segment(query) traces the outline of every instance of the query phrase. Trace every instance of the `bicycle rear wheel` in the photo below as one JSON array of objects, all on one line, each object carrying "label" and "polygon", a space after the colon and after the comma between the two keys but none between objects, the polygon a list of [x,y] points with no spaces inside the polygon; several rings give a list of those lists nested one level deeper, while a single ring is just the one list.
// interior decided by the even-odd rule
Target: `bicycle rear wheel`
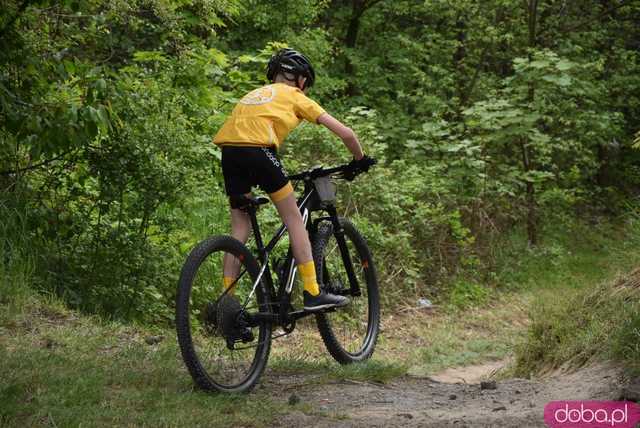
[{"label": "bicycle rear wheel", "polygon": [[321,224],[313,240],[313,253],[318,279],[326,291],[336,294],[349,296],[350,304],[333,312],[320,313],[316,315],[316,322],[325,346],[334,359],[343,365],[368,359],[374,351],[379,331],[379,295],[375,267],[369,250],[364,239],[350,221],[340,218],[349,254],[361,292],[361,296],[352,296],[350,292],[350,284],[340,250],[331,224],[326,222]]},{"label": "bicycle rear wheel", "polygon": [[[246,246],[230,236],[217,236],[203,241],[191,251],[181,271],[176,302],[176,325],[179,344],[184,361],[196,384],[204,390],[227,392],[247,392],[254,386],[265,367],[270,350],[272,325],[267,322],[259,322],[251,315],[270,312],[269,294],[262,280],[252,292],[259,271],[258,264]],[[225,252],[231,255],[240,263],[240,275],[231,293],[225,293],[222,283],[223,273],[222,266]]]}]

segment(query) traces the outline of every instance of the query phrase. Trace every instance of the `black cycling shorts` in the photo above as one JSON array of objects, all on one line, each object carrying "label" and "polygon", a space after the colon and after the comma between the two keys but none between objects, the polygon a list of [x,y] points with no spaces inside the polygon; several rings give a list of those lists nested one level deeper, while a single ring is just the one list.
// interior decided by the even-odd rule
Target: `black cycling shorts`
[{"label": "black cycling shorts", "polygon": [[286,172],[274,149],[266,147],[256,147],[222,146],[222,166],[225,188],[227,195],[236,195],[249,193],[252,187],[259,186],[262,190],[270,195],[280,190],[289,183]]}]

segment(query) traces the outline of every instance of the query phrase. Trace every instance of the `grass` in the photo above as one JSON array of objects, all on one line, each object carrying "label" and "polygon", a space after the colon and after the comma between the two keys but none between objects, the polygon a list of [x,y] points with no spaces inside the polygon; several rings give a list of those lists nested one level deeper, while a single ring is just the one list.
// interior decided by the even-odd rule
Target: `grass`
[{"label": "grass", "polygon": [[564,294],[562,300],[551,294],[544,294],[532,308],[531,314],[532,322],[525,341],[518,348],[514,372],[521,376],[530,376],[541,371],[561,367],[578,367],[592,360],[612,360],[617,361],[636,374],[640,374],[640,269],[620,276],[616,279],[584,287]]},{"label": "grass", "polygon": [[[413,375],[430,375],[447,368],[479,364],[489,361],[501,360],[508,357],[526,327],[525,309],[527,303],[516,294],[494,295],[491,302],[479,307],[467,307],[463,310],[449,307],[442,313],[430,314],[416,313],[412,316],[399,321],[411,320],[412,324],[402,327],[393,328],[394,333],[389,339],[395,343],[393,348],[381,351],[389,357],[395,353],[410,365],[409,373]],[[408,343],[402,344],[401,337],[408,338]]]},{"label": "grass", "polygon": [[497,283],[502,289],[533,291],[564,289],[577,289],[603,281],[622,271],[626,271],[640,264],[640,222],[628,222],[589,224],[576,222],[570,225],[560,225],[548,226],[542,239],[542,244],[536,248],[530,248],[522,235],[515,234],[508,237],[496,246],[498,253]]},{"label": "grass", "polygon": [[32,249],[26,231],[26,214],[5,205],[0,201],[0,247],[0,294],[0,304],[5,304],[12,307],[20,304],[33,293],[32,289],[35,266]]},{"label": "grass", "polygon": [[96,318],[80,317],[58,305],[31,303],[28,311],[15,315],[12,320],[4,319],[0,329],[0,425],[15,426],[23,425],[32,426],[145,426],[269,426],[277,415],[285,412],[285,404],[271,399],[267,393],[259,391],[250,395],[213,395],[194,390],[192,382],[179,357],[179,352],[171,331],[161,331],[167,338],[157,345],[147,345],[144,339],[146,335],[159,332],[136,327],[104,322]]},{"label": "grass", "polygon": [[[634,308],[626,304],[623,311],[620,298],[606,306],[610,311],[601,313],[598,322],[586,325],[573,325],[573,331],[582,329],[580,338],[571,347],[564,343],[555,346],[567,348],[552,356],[551,343],[542,339],[535,345],[530,341],[538,322],[543,323],[556,312],[564,310],[566,321],[573,319],[573,301],[608,279],[640,265],[640,225],[632,222],[621,224],[606,224],[592,225],[577,223],[570,226],[547,227],[541,246],[531,249],[523,236],[518,234],[507,236],[498,246],[498,262],[492,286],[482,287],[472,281],[459,279],[452,285],[449,298],[443,309],[430,316],[415,310],[416,317],[412,325],[395,325],[392,331],[410,343],[409,350],[396,349],[388,353],[391,359],[396,352],[409,365],[409,373],[427,375],[449,367],[472,365],[508,357],[518,348],[517,374],[534,373],[551,359],[558,363],[574,357],[582,344],[601,348],[610,345],[612,352],[599,352],[602,356],[619,359],[632,367],[635,356],[640,356],[640,322]],[[605,342],[597,335],[606,333],[606,329],[620,330],[620,339],[614,342]],[[531,352],[526,363],[522,352]],[[604,295],[607,291],[600,288],[600,293]]]},{"label": "grass", "polygon": [[550,231],[551,239],[542,247],[532,251],[517,245],[507,247],[506,253],[529,252],[529,257],[519,259],[512,257],[513,262],[504,264],[499,276],[505,289],[521,290],[520,295],[529,295],[530,302],[527,317],[531,322],[526,335],[518,344],[513,372],[519,376],[528,376],[561,366],[579,366],[593,359],[613,359],[636,371],[640,368],[640,293],[636,293],[633,288],[616,288],[629,272],[640,265],[640,224],[632,221],[622,224],[602,224],[596,226],[577,224],[566,230],[560,228]]},{"label": "grass", "polygon": [[[282,389],[277,380],[302,374],[304,384],[340,381],[386,382],[405,373],[407,369],[400,364],[375,360],[363,364],[344,367],[331,362],[325,357],[319,360],[283,357],[288,352],[276,342],[273,357],[259,387],[248,395],[207,394],[194,389],[192,381],[182,362],[172,330],[161,330],[109,322],[70,311],[55,300],[45,302],[40,298],[26,302],[21,311],[3,311],[0,323],[0,426],[118,426],[122,425],[175,426],[271,426],[279,415],[295,410],[314,415],[317,411],[311,403],[287,404],[286,399],[276,398]],[[151,335],[165,337],[159,344],[147,345],[145,338]]]},{"label": "grass", "polygon": [[[517,291],[530,302],[526,318],[531,320],[530,326],[516,348],[516,361],[512,371],[517,376],[528,376],[560,366],[579,366],[593,359],[614,359],[637,371],[640,354],[640,345],[638,296],[634,297],[628,292],[612,294],[615,283],[612,278],[621,277],[640,265],[640,224],[632,221],[627,223],[591,225],[575,224],[568,228],[558,227],[549,231],[545,245],[533,251],[516,242],[504,248],[502,268],[498,279],[505,289]],[[514,257],[519,253],[527,253],[528,257]]]}]

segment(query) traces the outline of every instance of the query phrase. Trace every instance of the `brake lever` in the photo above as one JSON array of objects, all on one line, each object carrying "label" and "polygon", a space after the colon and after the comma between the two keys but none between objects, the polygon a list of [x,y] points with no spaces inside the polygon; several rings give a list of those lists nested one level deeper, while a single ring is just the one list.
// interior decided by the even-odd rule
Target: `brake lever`
[{"label": "brake lever", "polygon": [[352,170],[348,171],[344,171],[340,173],[337,177],[351,182],[355,179],[358,174],[359,176],[360,171],[355,170]]}]

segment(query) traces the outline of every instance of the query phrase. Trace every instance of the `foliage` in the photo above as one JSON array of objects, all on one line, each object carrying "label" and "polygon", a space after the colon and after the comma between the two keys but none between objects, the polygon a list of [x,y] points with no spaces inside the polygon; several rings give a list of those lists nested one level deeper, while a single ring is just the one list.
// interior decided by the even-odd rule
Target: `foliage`
[{"label": "foliage", "polygon": [[[366,150],[380,161],[370,174],[340,189],[341,205],[367,233],[384,284],[403,284],[386,294],[387,302],[425,297],[468,300],[456,277],[475,284],[491,276],[500,235],[525,228],[532,248],[547,227],[601,214],[617,215],[633,206],[640,180],[638,141],[640,71],[638,2],[588,1],[584,3],[501,0],[448,2],[440,0],[365,1],[163,0],[107,1],[8,0],[0,13],[0,198],[3,209],[3,272],[33,271],[39,288],[63,295],[71,305],[113,316],[154,321],[170,319],[176,278],[186,250],[205,235],[227,230],[227,208],[221,189],[220,154],[209,142],[238,97],[264,81],[263,69],[272,51],[287,45],[303,50],[313,61],[319,78],[310,95],[357,132]],[[319,127],[305,125],[293,132],[282,154],[289,170],[347,159],[339,141]],[[276,227],[273,209],[260,217],[267,227]]]},{"label": "foliage", "polygon": [[452,286],[450,292],[450,300],[451,304],[457,307],[462,308],[468,307],[474,305],[482,305],[488,298],[490,294],[489,290],[481,285],[475,283],[458,279]]},{"label": "foliage", "polygon": [[[214,48],[184,43],[172,58],[158,50],[134,50],[130,44],[139,26],[133,25],[122,30],[127,36],[119,47],[131,53],[127,62],[120,56],[108,65],[90,65],[80,54],[64,53],[50,61],[38,59],[59,47],[57,43],[68,42],[65,53],[93,43],[99,34],[69,40],[47,33],[41,45],[24,36],[18,49],[32,62],[33,74],[23,74],[20,80],[12,79],[10,73],[3,74],[7,96],[22,91],[31,96],[28,105],[8,96],[2,99],[23,108],[4,108],[8,120],[4,121],[3,168],[13,171],[5,176],[5,189],[25,188],[31,228],[25,232],[44,244],[38,270],[44,281],[73,305],[118,317],[144,316],[148,320],[166,319],[171,315],[170,302],[177,276],[180,252],[175,250],[176,237],[170,234],[180,225],[180,207],[198,185],[213,184],[209,172],[216,153],[209,144],[213,120],[209,114],[228,97],[221,87],[211,90],[208,86],[211,79],[219,79],[228,64],[226,56]],[[120,19],[129,20],[124,11],[139,6],[141,14],[153,12],[153,16],[140,20],[150,24],[147,29],[160,32],[175,44],[176,39],[151,18],[169,26],[180,9],[165,10],[162,3],[155,3],[150,11],[137,4],[88,4],[80,12],[95,24],[89,31],[114,33]],[[60,6],[51,11],[34,9],[24,17],[48,22],[73,11]],[[72,20],[62,24],[72,32],[83,30],[83,26]],[[4,70],[10,72],[15,65],[9,63]],[[160,210],[170,206],[179,210]],[[206,8],[201,12],[211,18]],[[47,168],[33,168],[40,163]],[[100,28],[101,23],[113,29]]]}]

